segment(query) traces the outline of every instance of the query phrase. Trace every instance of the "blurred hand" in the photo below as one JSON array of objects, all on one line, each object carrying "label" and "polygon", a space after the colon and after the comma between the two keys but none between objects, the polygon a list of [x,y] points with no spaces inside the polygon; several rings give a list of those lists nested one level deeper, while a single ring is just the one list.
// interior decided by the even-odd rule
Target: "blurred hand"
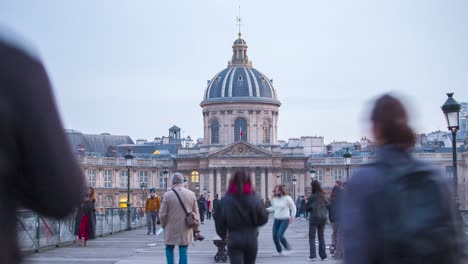
[{"label": "blurred hand", "polygon": [[289,222],[290,224],[293,223],[294,219],[292,216],[289,218]]}]

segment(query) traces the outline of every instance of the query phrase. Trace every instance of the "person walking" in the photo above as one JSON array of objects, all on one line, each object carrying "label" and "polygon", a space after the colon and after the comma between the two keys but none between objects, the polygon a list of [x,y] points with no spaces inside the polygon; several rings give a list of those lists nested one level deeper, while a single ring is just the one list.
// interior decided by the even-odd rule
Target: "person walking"
[{"label": "person walking", "polygon": [[75,234],[78,238],[78,245],[87,246],[87,242],[90,238],[91,234],[94,234],[95,226],[94,215],[96,199],[96,195],[93,188],[89,187],[83,199],[83,202],[77,212],[75,223]]},{"label": "person walking", "polygon": [[211,220],[211,219],[212,213],[211,215],[212,208],[212,204],[210,199],[209,196],[206,203],[207,205],[207,219],[210,220]]},{"label": "person walking", "polygon": [[339,226],[338,223],[338,212],[340,199],[343,188],[342,186],[343,184],[341,180],[337,180],[332,190],[330,199],[329,214],[329,219],[332,225],[332,234],[331,238],[332,242],[330,248],[330,254],[334,255],[335,259],[341,259],[343,256],[342,247],[341,243],[341,239],[338,239]]},{"label": "person walking", "polygon": [[315,261],[317,259],[316,254],[316,243],[315,239],[317,234],[319,245],[319,255],[322,260],[327,260],[326,247],[325,243],[324,234],[325,227],[328,217],[328,208],[327,210],[329,204],[326,198],[325,193],[322,189],[320,183],[315,179],[311,184],[312,193],[308,199],[307,208],[310,212],[309,219],[309,247],[310,249],[309,260]]},{"label": "person walking", "polygon": [[424,162],[415,159],[409,151],[415,146],[415,134],[408,124],[408,117],[405,107],[397,98],[391,95],[383,95],[376,100],[370,115],[373,136],[377,149],[375,161],[357,171],[347,183],[340,208],[339,228],[343,230],[344,264],[398,263],[403,264],[415,263],[434,264],[438,263],[451,264],[460,263],[461,235],[463,234],[456,216],[455,203],[452,198],[453,193],[439,170],[433,168]]},{"label": "person walking", "polygon": [[215,198],[213,200],[212,211],[213,219],[214,217],[214,216],[218,208],[219,204],[219,195],[217,194],[215,194]]},{"label": "person walking", "polygon": [[301,213],[301,206],[300,208],[301,201],[301,197],[302,196],[298,195],[295,202],[295,205],[297,209],[296,213],[295,218],[299,218]]},{"label": "person walking", "polygon": [[[275,256],[287,255],[287,254],[291,253],[292,248],[284,236],[285,233],[288,227],[293,221],[297,210],[294,202],[291,196],[287,195],[282,186],[281,185],[277,185],[274,190],[275,197],[271,200],[272,207],[266,208],[268,212],[274,212],[274,221],[272,233],[273,233],[273,239],[277,252]],[[286,251],[283,252],[282,245]]]},{"label": "person walking", "polygon": [[183,182],[184,178],[182,174],[176,172],[171,178],[172,185],[171,190],[167,191],[163,196],[160,209],[160,216],[161,224],[164,230],[164,241],[166,245],[165,251],[167,264],[174,264],[174,249],[176,245],[179,247],[179,264],[188,264],[188,245],[194,241],[194,234],[196,237],[199,233],[198,226],[192,228],[187,225],[186,220],[187,213],[193,214],[195,221],[198,222],[200,218],[196,196],[193,192],[185,188]]},{"label": "person walking", "polygon": [[307,202],[304,195],[302,195],[300,205],[300,215],[304,221],[305,220],[307,219],[307,213],[308,211],[306,209],[306,202]]},{"label": "person walking", "polygon": [[198,200],[198,205],[200,218],[201,224],[204,224],[205,216],[205,215],[207,211],[207,205],[206,200],[202,194]]},{"label": "person walking", "polygon": [[237,171],[230,180],[229,187],[226,195],[222,198],[217,212],[215,216],[216,232],[224,241],[227,237],[227,245],[231,264],[254,264],[256,260],[258,245],[258,228],[268,222],[268,214],[262,204],[260,199],[256,194],[252,185],[250,175],[243,171]]},{"label": "person walking", "polygon": [[154,188],[150,188],[150,193],[146,199],[145,206],[145,211],[147,222],[147,235],[150,235],[152,230],[153,235],[156,235],[156,230],[157,220],[159,217],[159,211],[161,202],[159,196],[156,195],[155,190]]},{"label": "person walking", "polygon": [[27,208],[44,217],[61,218],[68,216],[80,205],[85,188],[83,171],[79,166],[65,134],[55,103],[50,81],[43,64],[37,56],[23,48],[31,46],[27,43],[20,43],[12,41],[20,38],[8,38],[1,36],[0,40],[0,136],[2,140],[0,144],[0,212],[0,259],[2,263],[15,264],[21,262],[21,255],[18,243],[17,228],[17,207]]}]

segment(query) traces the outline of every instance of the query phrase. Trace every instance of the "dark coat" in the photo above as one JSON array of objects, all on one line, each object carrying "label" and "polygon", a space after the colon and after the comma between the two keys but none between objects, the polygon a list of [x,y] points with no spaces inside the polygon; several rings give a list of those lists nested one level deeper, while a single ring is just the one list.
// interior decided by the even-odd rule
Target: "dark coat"
[{"label": "dark coat", "polygon": [[198,204],[199,212],[202,213],[206,212],[207,210],[207,206],[206,199],[204,198],[199,198],[198,200]]},{"label": "dark coat", "polygon": [[63,218],[71,214],[80,203],[81,195],[84,189],[84,176],[71,150],[56,108],[49,79],[42,63],[37,58],[17,47],[26,45],[14,45],[6,42],[0,36],[0,136],[1,140],[0,147],[0,238],[0,263],[20,263],[20,253],[17,241],[17,207],[30,209],[45,217],[58,218]]},{"label": "dark coat", "polygon": [[332,191],[329,208],[329,218],[330,222],[337,222],[338,220],[339,215],[338,213],[340,204],[340,200],[342,192],[342,190],[340,187],[336,186],[335,186]]},{"label": "dark coat", "polygon": [[309,223],[312,224],[326,224],[328,216],[328,211],[329,203],[325,196],[323,195],[322,194],[322,198],[316,194],[313,194],[309,196],[307,203],[307,209],[310,213],[309,218]]},{"label": "dark coat", "polygon": [[[378,150],[375,163],[366,166],[361,169],[349,180],[340,200],[342,205],[339,212],[340,218],[340,229],[343,235],[343,240],[345,260],[345,264],[363,264],[388,263],[383,253],[386,250],[385,245],[387,238],[382,236],[382,231],[387,227],[382,227],[382,223],[387,219],[395,219],[395,216],[390,214],[386,208],[382,208],[383,204],[382,196],[388,188],[394,187],[386,185],[386,180],[392,173],[377,165],[382,163],[390,165],[388,168],[399,169],[415,161],[411,157],[410,153],[402,151],[395,146],[391,145],[387,145]],[[445,249],[440,252],[436,252],[428,258],[415,260],[410,258],[406,261],[391,262],[400,264],[407,263],[420,263],[431,264],[440,263],[449,264],[458,263],[457,258],[447,250]],[[442,204],[446,204],[451,208],[453,204],[450,197],[444,201],[438,201]],[[452,240],[456,239],[456,235],[452,234],[446,234]],[[425,165],[429,171],[433,169],[429,165]],[[425,206],[426,210],[431,210],[432,206]],[[423,232],[423,236],[430,234],[432,232]],[[412,242],[417,243],[419,238],[415,238]],[[423,223],[414,223],[413,228],[418,225]],[[427,193],[426,195],[430,196],[434,193]],[[421,248],[426,247],[428,245],[421,245]],[[440,174],[435,170],[433,170],[435,174]],[[449,196],[450,190],[445,193]],[[440,182],[439,185],[447,185]],[[442,226],[447,223],[441,223],[440,226]],[[435,240],[435,244],[440,242]],[[399,256],[394,254],[397,259]],[[450,221],[452,224],[456,221]],[[398,192],[393,195],[397,196]],[[440,175],[440,179],[444,178]]]},{"label": "dark coat", "polygon": [[258,234],[257,228],[268,222],[268,213],[262,205],[259,197],[253,194],[247,195],[238,195],[228,194],[221,199],[218,210],[215,216],[216,232],[224,241],[229,233],[228,240],[228,246],[236,248],[242,248],[245,244],[252,240],[256,242]]},{"label": "dark coat", "polygon": [[89,236],[90,240],[95,238],[96,228],[95,230],[96,223],[95,204],[95,200],[91,200],[93,201],[86,201],[78,208],[75,219],[74,235],[78,236],[80,223],[84,215],[87,215],[89,218]]},{"label": "dark coat", "polygon": [[214,199],[213,202],[212,210],[214,214],[218,209],[219,203],[219,199]]}]

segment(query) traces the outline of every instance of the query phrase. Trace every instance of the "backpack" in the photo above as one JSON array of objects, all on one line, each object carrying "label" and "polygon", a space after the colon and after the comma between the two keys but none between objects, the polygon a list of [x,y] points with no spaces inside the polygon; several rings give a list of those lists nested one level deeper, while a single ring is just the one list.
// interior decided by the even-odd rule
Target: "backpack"
[{"label": "backpack", "polygon": [[[377,246],[379,259],[386,263],[418,263],[422,260],[432,260],[431,256],[444,257],[444,263],[456,263],[460,255],[461,244],[460,236],[461,232],[456,219],[455,203],[451,195],[452,193],[443,180],[441,175],[420,161],[413,160],[407,165],[396,168],[382,162],[374,164],[383,171],[382,177],[385,177],[383,188],[380,199],[376,199],[373,210],[379,238],[382,243]],[[422,261],[426,264],[431,262]]]}]

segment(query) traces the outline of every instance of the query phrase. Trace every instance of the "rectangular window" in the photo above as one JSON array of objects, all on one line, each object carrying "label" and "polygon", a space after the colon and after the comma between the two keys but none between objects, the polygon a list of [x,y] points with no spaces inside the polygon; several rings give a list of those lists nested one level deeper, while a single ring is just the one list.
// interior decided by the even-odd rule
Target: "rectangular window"
[{"label": "rectangular window", "polygon": [[94,187],[92,188],[96,187],[96,170],[92,169],[91,169],[89,170],[88,171],[88,186],[90,187]]},{"label": "rectangular window", "polygon": [[162,189],[166,189],[165,185],[165,181],[163,172],[161,171],[159,174],[159,178],[158,176],[159,182],[159,188]]},{"label": "rectangular window", "polygon": [[120,171],[120,187],[125,188],[127,188],[128,184],[128,171],[126,170],[122,170],[124,171]]},{"label": "rectangular window", "polygon": [[104,173],[104,187],[107,188],[111,188],[112,186],[112,181],[113,171],[111,170],[105,170]]},{"label": "rectangular window", "polygon": [[148,171],[140,171],[139,174],[139,178],[140,186],[144,185],[147,186],[148,182]]},{"label": "rectangular window", "polygon": [[333,176],[335,181],[339,180],[343,180],[342,179],[344,175],[344,170],[342,169],[333,169],[332,172]]}]

